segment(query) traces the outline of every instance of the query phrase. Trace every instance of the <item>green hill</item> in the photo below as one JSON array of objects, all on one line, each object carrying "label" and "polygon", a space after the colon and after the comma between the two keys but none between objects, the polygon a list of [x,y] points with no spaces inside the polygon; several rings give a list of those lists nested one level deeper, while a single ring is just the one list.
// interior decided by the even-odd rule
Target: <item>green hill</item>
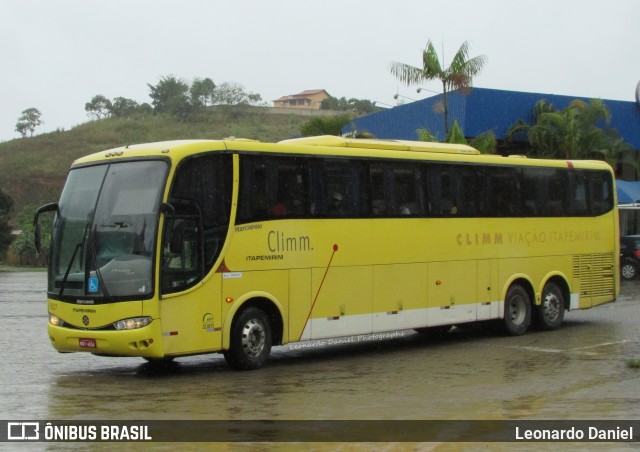
[{"label": "green hill", "polygon": [[278,141],[300,135],[301,126],[309,120],[309,116],[290,113],[278,114],[272,109],[261,107],[220,107],[200,115],[189,121],[180,121],[172,117],[154,116],[127,119],[111,118],[85,123],[67,131],[61,131],[0,143],[0,188],[11,196],[15,202],[13,218],[28,204],[39,205],[57,200],[59,196],[70,165],[76,159],[84,155],[129,144],[178,139],[220,139],[231,136],[254,139],[267,142]]}]

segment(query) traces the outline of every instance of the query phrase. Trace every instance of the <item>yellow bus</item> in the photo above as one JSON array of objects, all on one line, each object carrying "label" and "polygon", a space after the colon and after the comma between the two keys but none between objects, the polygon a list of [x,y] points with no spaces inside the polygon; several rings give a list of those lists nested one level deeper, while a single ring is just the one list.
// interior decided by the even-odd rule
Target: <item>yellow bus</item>
[{"label": "yellow bus", "polygon": [[273,345],[411,329],[427,333],[473,322],[492,321],[512,335],[524,334],[531,326],[541,329],[558,329],[567,310],[584,309],[615,300],[619,290],[619,239],[614,174],[604,162],[543,160],[483,155],[469,146],[403,141],[363,140],[334,137],[312,137],[269,143],[238,139],[165,142],[122,147],[81,158],[73,163],[59,201],[39,208],[35,215],[55,211],[48,275],[49,339],[59,352],[90,352],[98,355],[137,356],[152,361],[221,351],[232,368],[257,369],[265,363]]}]

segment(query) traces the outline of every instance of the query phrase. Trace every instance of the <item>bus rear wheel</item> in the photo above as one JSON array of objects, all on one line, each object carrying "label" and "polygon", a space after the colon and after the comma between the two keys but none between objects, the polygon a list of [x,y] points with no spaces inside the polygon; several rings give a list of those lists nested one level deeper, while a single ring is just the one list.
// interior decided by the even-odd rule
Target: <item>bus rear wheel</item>
[{"label": "bus rear wheel", "polygon": [[243,310],[234,321],[231,330],[229,350],[223,352],[225,358],[229,365],[238,370],[253,370],[258,369],[264,365],[269,356],[272,344],[272,340],[271,329],[268,317],[264,311],[258,308],[252,306]]},{"label": "bus rear wheel", "polygon": [[507,293],[504,304],[504,313],[503,326],[506,333],[513,336],[523,335],[527,330],[531,322],[531,302],[529,294],[521,285],[516,284],[510,287]]},{"label": "bus rear wheel", "polygon": [[540,327],[544,330],[553,330],[560,327],[564,319],[565,305],[564,296],[562,290],[555,283],[551,282],[544,287],[541,303],[537,308],[537,320]]}]

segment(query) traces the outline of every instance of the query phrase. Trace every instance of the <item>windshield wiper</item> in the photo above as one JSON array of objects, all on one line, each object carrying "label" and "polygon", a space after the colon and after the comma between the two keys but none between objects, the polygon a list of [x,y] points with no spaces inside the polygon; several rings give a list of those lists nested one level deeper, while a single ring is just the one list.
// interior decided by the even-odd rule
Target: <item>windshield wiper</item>
[{"label": "windshield wiper", "polygon": [[87,236],[87,231],[89,226],[88,222],[83,233],[83,237],[82,241],[77,244],[69,262],[66,269],[65,274],[61,282],[60,287],[59,295],[63,295],[64,290],[71,268],[75,260],[77,254],[79,250],[84,248],[84,244],[86,240]]},{"label": "windshield wiper", "polygon": [[105,297],[109,297],[109,292],[103,278],[102,277],[97,258],[97,253],[95,245],[96,234],[97,230],[97,226],[95,224],[92,232],[92,236],[90,240],[90,246],[91,256],[93,261],[93,265],[95,268],[96,275]]},{"label": "windshield wiper", "polygon": [[130,227],[131,225],[124,222],[115,222],[111,224],[101,224],[100,226],[103,228],[117,228],[118,230],[121,229]]}]

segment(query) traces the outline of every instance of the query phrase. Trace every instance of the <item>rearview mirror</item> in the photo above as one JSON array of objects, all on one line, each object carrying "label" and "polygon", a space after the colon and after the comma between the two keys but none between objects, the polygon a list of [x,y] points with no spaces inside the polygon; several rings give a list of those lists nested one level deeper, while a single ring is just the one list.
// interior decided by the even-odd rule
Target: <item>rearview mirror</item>
[{"label": "rearview mirror", "polygon": [[48,212],[54,211],[57,213],[59,209],[58,203],[50,203],[42,206],[37,209],[34,215],[33,225],[34,227],[34,239],[36,251],[39,254],[41,251],[41,230],[39,222],[39,215],[43,213]]}]

